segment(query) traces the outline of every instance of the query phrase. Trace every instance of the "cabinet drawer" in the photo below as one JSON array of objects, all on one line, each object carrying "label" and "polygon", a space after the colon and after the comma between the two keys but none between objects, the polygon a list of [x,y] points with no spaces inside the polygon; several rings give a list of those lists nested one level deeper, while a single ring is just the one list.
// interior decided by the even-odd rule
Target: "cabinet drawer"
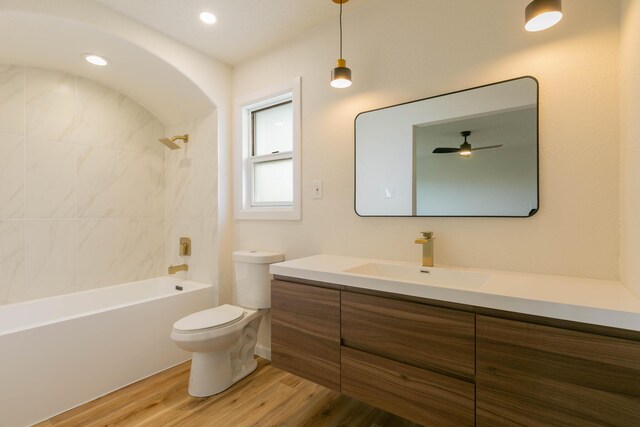
[{"label": "cabinet drawer", "polygon": [[272,297],[272,364],[277,367],[336,391],[340,391],[340,291],[273,280],[271,289]]},{"label": "cabinet drawer", "polygon": [[342,392],[357,399],[420,424],[443,426],[474,426],[474,384],[456,379],[370,354],[361,351],[342,347]]},{"label": "cabinet drawer", "polygon": [[477,422],[479,426],[537,425],[542,426],[576,426],[599,425],[640,426],[640,342],[509,320],[478,316],[477,323]]},{"label": "cabinet drawer", "polygon": [[355,348],[420,367],[455,373],[472,379],[475,372],[475,321],[474,314],[465,312],[379,297],[342,291],[342,327],[341,334],[344,345]]}]

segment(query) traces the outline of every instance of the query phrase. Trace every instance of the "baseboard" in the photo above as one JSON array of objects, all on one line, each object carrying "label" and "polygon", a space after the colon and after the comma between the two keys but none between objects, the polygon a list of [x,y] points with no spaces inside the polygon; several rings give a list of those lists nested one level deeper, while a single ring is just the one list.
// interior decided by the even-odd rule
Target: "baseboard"
[{"label": "baseboard", "polygon": [[263,346],[261,345],[256,345],[255,352],[255,354],[266,359],[271,360],[271,349]]}]

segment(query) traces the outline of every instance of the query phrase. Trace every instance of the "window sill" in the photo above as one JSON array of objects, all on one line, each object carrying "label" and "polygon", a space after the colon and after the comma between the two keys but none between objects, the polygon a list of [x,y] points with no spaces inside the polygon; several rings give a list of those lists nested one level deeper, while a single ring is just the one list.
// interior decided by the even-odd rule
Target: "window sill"
[{"label": "window sill", "polygon": [[292,207],[255,207],[250,209],[243,209],[236,212],[235,219],[240,220],[300,220],[301,218],[300,211]]}]

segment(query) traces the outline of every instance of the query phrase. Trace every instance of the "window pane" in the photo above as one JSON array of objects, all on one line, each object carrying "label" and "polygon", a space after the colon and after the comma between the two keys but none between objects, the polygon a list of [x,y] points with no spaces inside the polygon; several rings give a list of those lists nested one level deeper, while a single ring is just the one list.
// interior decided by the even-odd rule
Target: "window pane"
[{"label": "window pane", "polygon": [[254,187],[253,202],[257,204],[260,203],[267,203],[282,202],[291,204],[293,199],[293,174],[292,159],[286,159],[273,161],[254,163]]},{"label": "window pane", "polygon": [[292,111],[292,101],[287,103],[253,112],[254,139],[253,156],[269,154],[276,152],[282,152],[291,151],[293,146]]}]

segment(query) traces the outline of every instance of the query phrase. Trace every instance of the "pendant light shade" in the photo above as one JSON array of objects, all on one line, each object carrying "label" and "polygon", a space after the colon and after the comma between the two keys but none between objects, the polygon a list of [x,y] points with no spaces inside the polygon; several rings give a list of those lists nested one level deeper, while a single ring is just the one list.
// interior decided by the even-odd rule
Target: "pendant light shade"
[{"label": "pendant light shade", "polygon": [[340,3],[340,58],[336,62],[336,67],[332,70],[331,77],[331,86],[337,88],[346,88],[352,85],[351,78],[351,71],[346,65],[346,60],[342,56],[342,5],[349,0],[331,0],[335,3]]},{"label": "pendant light shade", "polygon": [[544,30],[558,23],[563,17],[561,0],[534,0],[525,8],[525,28],[527,31],[534,32]]},{"label": "pendant light shade", "polygon": [[331,86],[338,88],[346,88],[351,86],[351,71],[346,65],[346,60],[342,59],[338,59],[336,64],[336,68],[332,70]]}]

